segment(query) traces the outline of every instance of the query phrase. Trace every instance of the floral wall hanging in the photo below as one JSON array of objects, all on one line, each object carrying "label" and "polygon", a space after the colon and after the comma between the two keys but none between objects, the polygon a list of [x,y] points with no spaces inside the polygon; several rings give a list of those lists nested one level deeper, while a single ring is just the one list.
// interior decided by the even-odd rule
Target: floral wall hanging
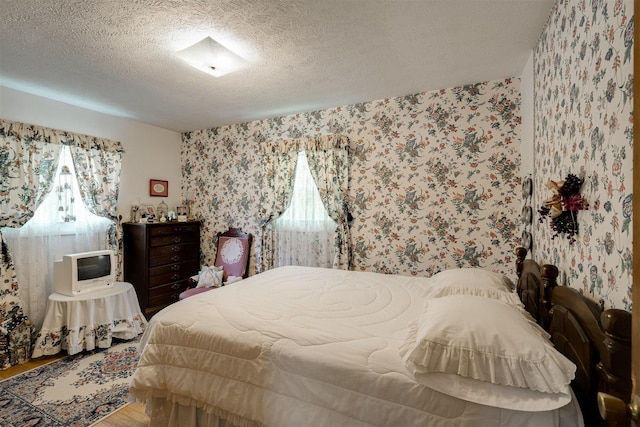
[{"label": "floral wall hanging", "polygon": [[588,209],[588,203],[579,193],[584,180],[572,174],[568,174],[564,181],[549,181],[547,186],[554,194],[545,201],[538,211],[540,215],[540,223],[544,222],[545,218],[549,216],[550,222],[553,233],[552,240],[561,235],[566,236],[571,245],[576,241],[574,236],[578,234],[577,211]]}]

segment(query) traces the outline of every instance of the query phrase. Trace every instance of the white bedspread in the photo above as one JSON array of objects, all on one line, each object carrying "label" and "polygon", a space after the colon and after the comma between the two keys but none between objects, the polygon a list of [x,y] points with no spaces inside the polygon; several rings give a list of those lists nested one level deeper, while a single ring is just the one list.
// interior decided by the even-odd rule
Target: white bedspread
[{"label": "white bedspread", "polygon": [[471,403],[436,392],[417,382],[407,371],[398,353],[398,348],[406,334],[408,322],[418,317],[430,279],[301,267],[283,267],[254,276],[229,286],[200,294],[169,306],[154,317],[143,337],[141,358],[129,390],[135,399],[149,402],[157,398],[202,410],[227,419],[238,426],[261,425],[276,427],[333,426],[559,426],[579,425],[579,410],[574,403],[556,411],[530,413],[507,410]]}]

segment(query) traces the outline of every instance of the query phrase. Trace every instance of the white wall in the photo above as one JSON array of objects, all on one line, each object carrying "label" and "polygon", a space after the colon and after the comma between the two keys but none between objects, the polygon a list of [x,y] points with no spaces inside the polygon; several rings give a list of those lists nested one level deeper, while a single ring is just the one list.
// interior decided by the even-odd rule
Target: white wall
[{"label": "white wall", "polygon": [[[119,141],[123,144],[124,150],[118,208],[123,220],[128,221],[131,203],[138,198],[142,205],[149,204],[157,206],[163,199],[171,209],[180,204],[182,199],[180,185],[181,172],[180,153],[181,135],[176,132],[149,125],[129,119],[117,117],[74,106],[12,89],[0,87],[0,118]],[[149,179],[160,179],[169,181],[169,198],[149,197]]]}]

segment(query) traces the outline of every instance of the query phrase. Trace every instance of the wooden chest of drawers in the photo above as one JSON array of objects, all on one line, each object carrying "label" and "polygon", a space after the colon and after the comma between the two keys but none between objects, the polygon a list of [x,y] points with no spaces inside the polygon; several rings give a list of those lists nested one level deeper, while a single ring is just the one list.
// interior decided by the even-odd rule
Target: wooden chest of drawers
[{"label": "wooden chest of drawers", "polygon": [[135,223],[123,223],[124,238],[124,281],[132,283],[136,290],[141,309],[148,318],[171,303],[178,301],[178,295],[188,287],[188,278],[200,272],[200,222],[191,222],[180,222],[145,224]]}]

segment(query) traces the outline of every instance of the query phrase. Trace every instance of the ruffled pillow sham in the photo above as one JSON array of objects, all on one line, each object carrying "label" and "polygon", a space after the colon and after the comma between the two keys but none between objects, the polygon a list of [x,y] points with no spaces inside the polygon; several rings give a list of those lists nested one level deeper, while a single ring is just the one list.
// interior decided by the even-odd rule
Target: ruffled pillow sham
[{"label": "ruffled pillow sham", "polygon": [[[407,336],[400,348],[400,355],[409,371],[420,381],[432,373],[452,375],[497,385],[531,390],[541,393],[569,395],[568,387],[575,374],[575,365],[553,347],[546,332],[524,315],[520,309],[500,300],[471,295],[453,295],[428,300],[418,320],[411,323]],[[509,407],[507,402],[501,406],[498,401],[494,406]],[[462,399],[469,400],[468,396],[458,395]]]},{"label": "ruffled pillow sham", "polygon": [[431,277],[431,280],[442,286],[446,285],[469,286],[473,286],[479,283],[494,287],[501,290],[510,291],[514,290],[514,284],[508,277],[503,274],[484,269],[479,267],[475,268],[467,267],[469,268],[459,268],[444,270],[437,273]]},{"label": "ruffled pillow sham", "polygon": [[563,391],[556,393],[549,393],[536,391],[531,389],[506,386],[450,374],[436,373],[416,373],[415,377],[418,381],[432,389],[447,395],[456,397],[463,400],[489,406],[512,410],[534,412],[555,410],[569,404],[574,397],[568,384]]},{"label": "ruffled pillow sham", "polygon": [[431,277],[431,284],[427,291],[427,298],[437,298],[455,295],[469,295],[485,297],[496,299],[515,305],[523,306],[517,294],[513,292],[514,285],[511,280],[502,274],[479,268],[459,268],[442,271]]}]

